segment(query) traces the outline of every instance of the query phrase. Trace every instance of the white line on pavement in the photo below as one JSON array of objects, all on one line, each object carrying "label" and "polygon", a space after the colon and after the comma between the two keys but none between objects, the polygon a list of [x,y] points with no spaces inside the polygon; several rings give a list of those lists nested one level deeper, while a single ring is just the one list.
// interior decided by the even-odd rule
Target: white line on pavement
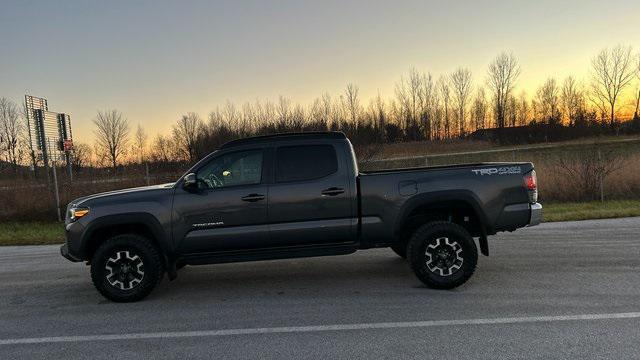
[{"label": "white line on pavement", "polygon": [[629,313],[592,314],[554,316],[513,317],[497,318],[421,321],[413,322],[393,322],[325,325],[259,328],[231,329],[191,331],[114,334],[28,338],[2,339],[0,345],[35,344],[122,340],[163,339],[201,337],[212,337],[236,335],[272,334],[285,333],[299,333],[333,331],[366,330],[379,329],[412,328],[446,327],[451,326],[533,323],[621,319],[633,319],[640,318],[640,312],[631,312]]}]

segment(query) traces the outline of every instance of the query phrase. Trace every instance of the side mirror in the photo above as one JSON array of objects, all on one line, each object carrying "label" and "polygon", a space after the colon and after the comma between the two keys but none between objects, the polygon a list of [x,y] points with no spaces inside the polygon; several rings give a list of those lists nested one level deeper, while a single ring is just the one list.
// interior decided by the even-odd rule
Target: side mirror
[{"label": "side mirror", "polygon": [[183,180],[183,188],[187,190],[195,190],[198,188],[197,183],[197,178],[195,173],[190,173],[186,175],[185,176]]}]

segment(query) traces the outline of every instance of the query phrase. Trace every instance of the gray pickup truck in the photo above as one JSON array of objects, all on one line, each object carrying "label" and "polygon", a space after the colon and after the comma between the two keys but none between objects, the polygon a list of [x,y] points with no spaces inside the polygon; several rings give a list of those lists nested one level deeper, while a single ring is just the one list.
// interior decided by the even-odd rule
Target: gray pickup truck
[{"label": "gray pickup truck", "polygon": [[200,161],[175,183],[107,192],[77,199],[68,205],[66,220],[66,242],[61,248],[62,255],[72,261],[90,262],[92,282],[102,295],[114,301],[123,302],[140,300],[149,294],[167,272],[170,280],[176,279],[178,269],[190,265],[349,254],[362,249],[389,247],[397,254],[406,259],[418,278],[429,287],[441,289],[454,288],[466,282],[475,270],[478,254],[476,237],[482,254],[489,255],[487,236],[541,223],[542,207],[537,202],[536,176],[532,163],[491,163],[359,172],[352,145],[344,134],[335,132],[284,134],[243,139],[229,142]]}]

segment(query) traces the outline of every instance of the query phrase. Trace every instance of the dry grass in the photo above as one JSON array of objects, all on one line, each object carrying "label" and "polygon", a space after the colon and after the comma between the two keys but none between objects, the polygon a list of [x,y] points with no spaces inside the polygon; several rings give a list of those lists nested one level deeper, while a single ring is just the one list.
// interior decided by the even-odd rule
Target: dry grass
[{"label": "dry grass", "polygon": [[[556,202],[571,202],[595,200],[599,198],[599,185],[594,189],[589,190],[582,180],[568,174],[566,170],[561,165],[551,161],[540,161],[535,163],[539,181],[539,185],[541,198]],[[605,199],[610,200],[640,199],[640,153],[626,155],[621,161],[621,168],[606,177],[604,183],[604,193]]]},{"label": "dry grass", "polygon": [[413,142],[386,144],[375,154],[374,159],[380,159],[402,157],[417,156],[429,154],[443,154],[455,152],[462,152],[473,151],[488,150],[493,148],[492,144],[488,142],[472,140],[461,140],[454,139],[429,142],[421,142],[417,141]]},{"label": "dry grass", "polygon": [[494,144],[486,141],[453,139],[429,142],[427,141],[418,141],[401,143],[385,144],[375,149],[375,154],[370,158],[377,159],[432,155],[445,155],[451,153],[469,152],[487,150],[492,150],[506,148],[524,148],[540,146],[553,145],[570,148],[581,148],[585,146],[595,146],[612,142],[617,142],[623,140],[640,140],[639,136],[602,136],[593,138],[585,138],[552,143],[500,146]]}]

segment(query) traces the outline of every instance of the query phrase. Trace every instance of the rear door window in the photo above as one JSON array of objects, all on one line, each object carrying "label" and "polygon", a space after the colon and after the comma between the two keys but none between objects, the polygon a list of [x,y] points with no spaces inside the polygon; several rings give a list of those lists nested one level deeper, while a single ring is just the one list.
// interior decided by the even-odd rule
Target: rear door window
[{"label": "rear door window", "polygon": [[302,146],[291,146],[281,147],[277,149],[276,160],[276,182],[285,182],[310,180],[322,178],[337,172],[338,168],[338,163],[336,153],[334,147],[330,145],[304,145]]}]

